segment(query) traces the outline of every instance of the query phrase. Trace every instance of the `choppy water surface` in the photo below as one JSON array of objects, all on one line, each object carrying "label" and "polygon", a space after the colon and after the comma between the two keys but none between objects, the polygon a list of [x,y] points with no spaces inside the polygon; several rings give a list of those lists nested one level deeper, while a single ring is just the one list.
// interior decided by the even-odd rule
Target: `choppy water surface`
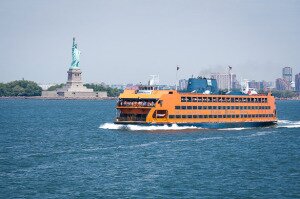
[{"label": "choppy water surface", "polygon": [[164,126],[160,127],[152,127],[116,125],[112,123],[115,114],[114,107],[115,101],[69,101],[15,100],[0,100],[0,198],[180,198],[300,198],[300,138],[300,101],[278,101],[279,124],[275,127],[263,128],[246,128],[218,129],[212,130],[193,127]]}]

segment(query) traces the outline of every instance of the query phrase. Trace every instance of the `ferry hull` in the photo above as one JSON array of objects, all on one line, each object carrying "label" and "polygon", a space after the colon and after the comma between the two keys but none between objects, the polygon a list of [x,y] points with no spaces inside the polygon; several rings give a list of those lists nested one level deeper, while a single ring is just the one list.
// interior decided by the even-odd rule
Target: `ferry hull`
[{"label": "ferry hull", "polygon": [[171,126],[175,124],[179,126],[192,126],[204,128],[218,129],[227,128],[237,128],[261,127],[265,127],[274,126],[278,123],[275,121],[268,121],[266,122],[242,122],[222,123],[158,123],[160,124],[156,123],[136,122],[115,122],[115,124],[132,125],[154,126],[161,126],[166,125]]}]

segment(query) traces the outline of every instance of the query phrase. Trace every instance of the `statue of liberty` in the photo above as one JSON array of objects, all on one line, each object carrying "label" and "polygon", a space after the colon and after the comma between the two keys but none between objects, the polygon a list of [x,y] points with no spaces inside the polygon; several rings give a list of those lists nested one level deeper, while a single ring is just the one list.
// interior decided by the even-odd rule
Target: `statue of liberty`
[{"label": "statue of liberty", "polygon": [[71,68],[79,68],[80,56],[81,52],[78,50],[77,45],[75,41],[75,37],[73,37],[72,53],[72,61],[70,69]]}]

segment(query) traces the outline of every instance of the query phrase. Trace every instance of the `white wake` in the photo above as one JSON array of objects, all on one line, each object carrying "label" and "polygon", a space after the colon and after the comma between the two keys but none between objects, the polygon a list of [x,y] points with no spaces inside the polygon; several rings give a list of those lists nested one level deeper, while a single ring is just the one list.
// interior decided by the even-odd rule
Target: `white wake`
[{"label": "white wake", "polygon": [[278,126],[276,127],[281,128],[300,128],[300,121],[296,121],[282,120],[278,120]]},{"label": "white wake", "polygon": [[160,126],[152,126],[134,125],[125,125],[110,123],[106,123],[99,126],[101,127],[98,128],[104,129],[108,129],[115,130],[119,129],[135,131],[170,131],[183,130],[187,130],[192,129],[190,130],[197,129],[204,129],[199,127],[193,126],[178,126],[177,124],[173,124],[170,126],[166,125]]}]

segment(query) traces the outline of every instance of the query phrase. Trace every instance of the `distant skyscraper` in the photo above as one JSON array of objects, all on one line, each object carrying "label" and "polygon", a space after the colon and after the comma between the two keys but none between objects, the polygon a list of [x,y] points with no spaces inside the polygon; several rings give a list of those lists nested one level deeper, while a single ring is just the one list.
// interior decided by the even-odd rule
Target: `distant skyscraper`
[{"label": "distant skyscraper", "polygon": [[189,81],[185,79],[181,79],[180,81],[179,79],[179,90],[186,90],[187,88],[188,82]]},{"label": "distant skyscraper", "polygon": [[[230,76],[229,74],[225,73],[211,73],[211,77],[212,79],[216,79],[219,90],[224,90],[229,88],[230,86],[230,89],[235,89],[240,88],[240,84],[239,83],[236,79],[236,74],[231,74],[231,78]],[[231,79],[231,83],[230,84],[230,79]]]},{"label": "distant skyscraper", "polygon": [[295,75],[295,90],[298,92],[300,92],[300,73],[299,73]]},{"label": "distant skyscraper", "polygon": [[276,79],[276,90],[291,90],[291,86],[290,82],[289,82],[285,79],[281,78],[277,78],[279,79]]},{"label": "distant skyscraper", "polygon": [[282,70],[282,78],[286,80],[287,82],[291,83],[292,81],[292,68],[290,67],[284,67]]}]

